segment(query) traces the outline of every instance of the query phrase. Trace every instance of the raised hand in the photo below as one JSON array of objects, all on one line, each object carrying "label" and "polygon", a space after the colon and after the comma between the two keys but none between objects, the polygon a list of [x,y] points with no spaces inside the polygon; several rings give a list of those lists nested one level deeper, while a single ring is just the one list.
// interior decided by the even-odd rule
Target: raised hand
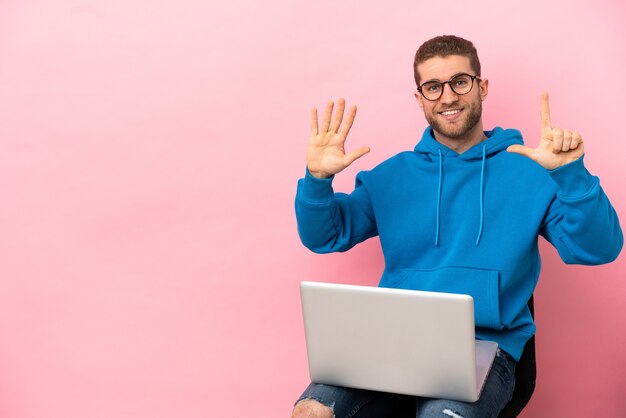
[{"label": "raised hand", "polygon": [[582,157],[584,153],[583,139],[579,133],[575,131],[563,130],[559,128],[551,126],[549,103],[548,93],[542,93],[540,103],[541,125],[541,138],[537,148],[532,148],[520,145],[513,145],[507,148],[507,151],[523,155],[535,161],[547,169],[552,170],[574,161]]},{"label": "raised hand", "polygon": [[345,99],[338,99],[337,110],[333,116],[334,101],[327,104],[320,130],[318,126],[317,108],[313,108],[311,112],[311,132],[306,154],[308,171],[314,176],[320,178],[328,178],[346,168],[356,160],[370,151],[368,147],[362,146],[347,154],[344,147],[346,139],[354,120],[356,113],[356,106],[351,106],[344,121]]}]

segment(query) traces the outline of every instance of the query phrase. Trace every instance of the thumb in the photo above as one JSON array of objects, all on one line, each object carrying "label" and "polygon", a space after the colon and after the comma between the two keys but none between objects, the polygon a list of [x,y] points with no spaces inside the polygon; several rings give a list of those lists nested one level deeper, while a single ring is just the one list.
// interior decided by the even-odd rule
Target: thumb
[{"label": "thumb", "polygon": [[370,148],[365,146],[363,146],[346,155],[347,164],[349,165],[351,164],[357,159],[370,152]]},{"label": "thumb", "polygon": [[534,149],[521,145],[512,145],[507,148],[507,152],[519,154],[529,158],[532,158],[533,150]]}]

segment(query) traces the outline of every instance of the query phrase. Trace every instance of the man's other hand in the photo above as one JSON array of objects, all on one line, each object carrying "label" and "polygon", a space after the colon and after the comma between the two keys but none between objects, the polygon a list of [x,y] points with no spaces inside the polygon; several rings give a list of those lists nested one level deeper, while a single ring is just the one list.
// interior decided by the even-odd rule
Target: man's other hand
[{"label": "man's other hand", "polygon": [[579,159],[583,156],[584,152],[583,140],[580,134],[575,131],[563,130],[551,125],[548,93],[544,92],[541,96],[540,103],[541,127],[541,138],[537,148],[532,148],[521,145],[513,145],[507,148],[507,151],[523,155],[533,160],[549,170],[553,170],[564,165]]},{"label": "man's other hand", "polygon": [[370,151],[369,147],[363,146],[349,153],[345,153],[345,142],[354,120],[357,109],[355,105],[351,106],[344,121],[345,99],[339,98],[334,116],[333,115],[334,102],[328,102],[322,121],[321,130],[318,125],[317,109],[313,108],[311,112],[311,124],[310,139],[308,144],[306,157],[308,170],[312,176],[319,178],[328,178],[342,171],[356,160]]}]

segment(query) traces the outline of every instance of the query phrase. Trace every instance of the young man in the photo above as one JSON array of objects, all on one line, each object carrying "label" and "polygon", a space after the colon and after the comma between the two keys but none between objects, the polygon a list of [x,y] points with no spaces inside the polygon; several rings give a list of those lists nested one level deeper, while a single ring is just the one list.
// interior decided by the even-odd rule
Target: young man
[{"label": "young man", "polygon": [[[427,41],[417,50],[414,67],[417,90],[415,97],[429,124],[415,150],[398,154],[369,171],[358,174],[352,194],[333,193],[332,177],[369,151],[365,146],[346,154],[344,144],[356,114],[356,107],[350,107],[344,121],[345,101],[340,99],[334,116],[332,102],[328,103],[320,128],[315,108],[311,116],[311,136],[307,151],[307,173],[299,182],[296,200],[296,212],[301,240],[312,251],[323,253],[346,250],[370,237],[379,236],[386,264],[379,286],[470,294],[475,300],[476,338],[498,342],[500,349],[480,399],[474,403],[415,398],[417,416],[495,417],[510,399],[515,384],[514,369],[526,343],[535,332],[535,326],[527,305],[538,279],[540,268],[538,236],[542,236],[555,246],[564,262],[591,265],[610,262],[618,256],[623,244],[623,237],[617,216],[597,180],[583,165],[584,143],[579,133],[551,127],[547,93],[540,98],[541,138],[537,148],[524,147],[519,130],[498,128],[484,132],[481,115],[482,103],[488,95],[488,81],[480,78],[480,64],[473,43],[454,36],[441,36]],[[407,397],[353,389],[311,384],[301,397],[294,410],[293,417],[384,417]]]}]

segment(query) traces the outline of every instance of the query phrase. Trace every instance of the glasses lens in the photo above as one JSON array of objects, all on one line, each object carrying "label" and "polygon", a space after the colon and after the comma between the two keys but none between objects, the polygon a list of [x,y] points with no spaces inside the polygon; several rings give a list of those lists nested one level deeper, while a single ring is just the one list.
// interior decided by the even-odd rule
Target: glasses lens
[{"label": "glasses lens", "polygon": [[461,95],[466,94],[471,90],[473,85],[471,76],[466,74],[462,74],[450,80],[450,85],[454,92]]},{"label": "glasses lens", "polygon": [[421,88],[421,91],[425,98],[429,100],[437,100],[441,95],[443,87],[441,83],[435,81],[431,81],[423,84]]}]

